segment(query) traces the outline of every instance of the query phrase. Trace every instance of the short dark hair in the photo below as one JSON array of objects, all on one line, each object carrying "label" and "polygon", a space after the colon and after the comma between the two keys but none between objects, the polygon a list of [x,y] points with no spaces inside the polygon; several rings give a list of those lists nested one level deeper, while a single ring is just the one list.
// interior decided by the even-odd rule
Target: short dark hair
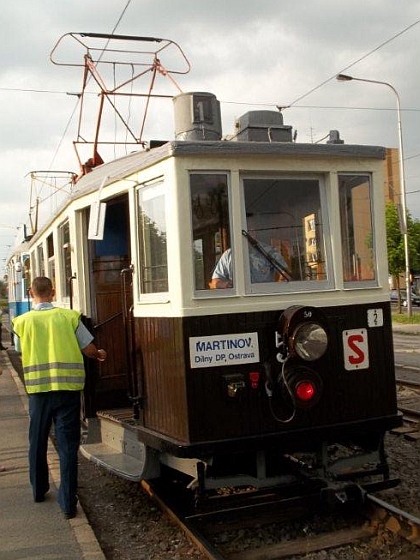
[{"label": "short dark hair", "polygon": [[53,290],[53,286],[51,281],[48,277],[42,276],[34,278],[31,284],[31,288],[34,294],[42,297],[49,296]]}]

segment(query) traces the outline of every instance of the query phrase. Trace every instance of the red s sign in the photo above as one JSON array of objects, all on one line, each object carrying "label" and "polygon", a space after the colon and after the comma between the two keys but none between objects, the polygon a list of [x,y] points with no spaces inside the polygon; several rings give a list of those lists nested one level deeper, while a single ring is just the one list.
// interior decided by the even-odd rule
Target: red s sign
[{"label": "red s sign", "polygon": [[365,369],[369,367],[368,340],[367,329],[354,329],[343,331],[343,342],[344,364],[345,369],[349,371],[359,369]]}]

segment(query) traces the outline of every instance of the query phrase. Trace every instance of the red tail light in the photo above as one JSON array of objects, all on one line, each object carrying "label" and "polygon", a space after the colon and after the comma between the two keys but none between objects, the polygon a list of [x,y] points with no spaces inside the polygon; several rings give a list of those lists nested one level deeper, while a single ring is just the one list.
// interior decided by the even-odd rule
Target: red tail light
[{"label": "red tail light", "polygon": [[295,391],[296,397],[301,401],[307,403],[312,400],[315,396],[317,392],[315,385],[309,381],[303,381],[296,384]]},{"label": "red tail light", "polygon": [[258,387],[260,376],[260,372],[251,372],[249,373],[249,377],[251,384],[251,388],[253,389],[257,389]]},{"label": "red tail light", "polygon": [[288,363],[284,378],[284,394],[287,399],[287,394],[294,399],[294,404],[299,408],[308,409],[314,407],[321,399],[323,391],[323,384],[322,379],[318,373],[314,370],[305,366],[301,366],[299,362],[291,360]]}]

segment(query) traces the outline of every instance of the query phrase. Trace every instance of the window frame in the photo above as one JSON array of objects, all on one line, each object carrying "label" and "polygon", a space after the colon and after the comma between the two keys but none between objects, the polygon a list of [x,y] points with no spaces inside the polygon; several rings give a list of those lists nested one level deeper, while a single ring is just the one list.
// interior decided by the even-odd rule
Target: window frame
[{"label": "window frame", "polygon": [[165,224],[165,235],[168,231],[168,205],[169,195],[166,183],[163,176],[139,183],[135,189],[135,221],[136,243],[137,275],[136,288],[138,296],[137,300],[139,304],[158,303],[165,303],[169,302],[169,267],[168,240],[166,237],[166,264],[167,276],[166,280],[168,289],[166,291],[154,292],[144,292],[142,289],[144,283],[141,263],[142,261],[141,249],[140,220],[140,193],[147,189],[158,188],[162,188],[162,194],[164,199],[163,208]]},{"label": "window frame", "polygon": [[240,183],[242,206],[242,229],[247,229],[245,198],[245,187],[244,182],[247,180],[259,179],[276,180],[306,180],[317,181],[321,214],[322,218],[322,236],[323,250],[325,258],[325,269],[326,279],[317,281],[309,280],[292,280],[288,282],[275,282],[251,283],[251,278],[249,262],[249,244],[244,236],[242,243],[243,261],[246,267],[245,271],[245,287],[246,293],[252,295],[265,294],[269,293],[274,294],[295,292],[316,291],[324,291],[334,289],[335,285],[335,281],[331,240],[331,231],[327,193],[327,178],[325,174],[321,173],[280,172],[268,173],[242,173],[240,177]]},{"label": "window frame", "polygon": [[[371,172],[361,171],[357,171],[353,172],[337,172],[338,206],[340,225],[340,246],[342,257],[342,268],[341,272],[343,279],[343,283],[344,289],[349,289],[375,287],[379,286],[379,280],[378,261],[376,251],[376,238],[375,215],[375,205],[373,181],[373,176]],[[368,178],[370,207],[370,219],[372,242],[371,241],[372,259],[372,267],[374,274],[374,279],[358,280],[345,280],[344,269],[344,256],[345,254],[343,250],[344,243],[343,234],[343,229],[344,225],[341,213],[341,202],[340,179],[342,177],[364,177]]]},{"label": "window frame", "polygon": [[[70,224],[69,220],[66,220],[58,226],[58,236],[60,252],[60,263],[62,272],[61,276],[61,289],[62,299],[70,299],[70,291],[69,280],[73,275],[70,239]],[[67,276],[69,272],[71,276]]]},{"label": "window frame", "polygon": [[[220,175],[226,183],[227,204],[228,216],[228,233],[230,241],[230,247],[232,251],[232,261],[233,265],[232,276],[235,279],[236,273],[235,261],[233,257],[235,250],[235,233],[233,229],[233,205],[232,186],[231,171],[226,169],[191,169],[188,174],[188,190],[190,209],[190,223],[192,246],[192,284],[194,288],[194,297],[213,297],[213,294],[218,295],[222,292],[225,296],[236,294],[237,290],[236,280],[232,288],[218,289],[212,289],[208,287],[201,289],[196,289],[196,273],[194,249],[196,241],[194,238],[195,229],[194,228],[194,220],[193,216],[194,208],[191,189],[191,175],[212,175],[210,176]],[[214,263],[213,270],[216,266],[219,259]],[[220,258],[224,251],[222,249],[219,258]],[[212,278],[207,278],[209,283]]]},{"label": "window frame", "polygon": [[[56,252],[54,234],[52,231],[46,236],[47,258],[47,276],[50,278],[55,291],[56,290],[56,276],[57,272],[56,267]],[[56,291],[55,293],[54,300],[55,300],[57,296]]]}]

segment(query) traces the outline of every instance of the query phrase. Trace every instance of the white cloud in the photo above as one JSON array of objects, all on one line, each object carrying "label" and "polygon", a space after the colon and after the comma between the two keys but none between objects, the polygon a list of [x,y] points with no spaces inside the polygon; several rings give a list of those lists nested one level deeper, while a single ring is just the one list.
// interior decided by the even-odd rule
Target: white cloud
[{"label": "white cloud", "polygon": [[[224,134],[232,132],[234,119],[250,109],[271,108],[303,98],[284,112],[284,121],[298,130],[298,141],[315,141],[327,134],[330,129],[338,129],[346,142],[397,146],[397,124],[394,93],[384,86],[355,83],[340,83],[332,79],[309,95],[305,94],[347,67],[420,18],[420,0],[396,2],[392,0],[355,0],[347,3],[335,0],[260,0],[256,2],[233,0],[132,0],[115,32],[130,35],[164,37],[179,43],[192,65],[190,74],[175,77],[183,91],[213,91],[222,102]],[[111,32],[127,4],[126,0],[105,3],[101,0],[58,2],[51,0],[17,0],[2,7],[2,48],[0,52],[0,131],[0,163],[2,170],[0,209],[0,223],[22,223],[29,205],[27,172],[34,169],[58,168],[77,171],[77,162],[72,145],[77,129],[77,114],[70,120],[77,98],[66,94],[79,92],[82,84],[82,69],[55,65],[49,59],[51,50],[62,35],[71,32]],[[420,154],[420,109],[418,98],[420,71],[418,61],[420,25],[414,26],[347,70],[347,74],[389,82],[397,89],[401,98],[405,156]],[[173,138],[174,128],[171,101],[154,107],[146,124],[146,139]],[[409,194],[418,189],[420,177],[420,156],[406,160],[408,206],[414,216],[420,217],[420,193]],[[140,124],[139,109],[131,107],[133,128],[138,132]],[[0,238],[0,265],[6,251],[2,245]],[[63,54],[73,54],[74,50],[67,46]],[[174,88],[166,86],[166,93],[175,94]],[[89,125],[94,133],[94,116]],[[10,231],[2,229],[0,235],[8,235]],[[346,107],[341,110],[326,107]],[[112,124],[103,127],[112,130]]]}]

